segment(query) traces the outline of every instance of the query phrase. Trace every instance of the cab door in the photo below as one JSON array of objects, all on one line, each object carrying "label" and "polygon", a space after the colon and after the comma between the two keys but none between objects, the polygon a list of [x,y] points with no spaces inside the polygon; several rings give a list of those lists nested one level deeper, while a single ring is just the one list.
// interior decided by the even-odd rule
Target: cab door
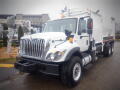
[{"label": "cab door", "polygon": [[77,35],[78,33],[77,38],[77,42],[80,47],[80,51],[84,51],[88,50],[89,46],[89,34],[87,32],[87,23],[88,17],[84,17],[79,19],[78,30]]}]

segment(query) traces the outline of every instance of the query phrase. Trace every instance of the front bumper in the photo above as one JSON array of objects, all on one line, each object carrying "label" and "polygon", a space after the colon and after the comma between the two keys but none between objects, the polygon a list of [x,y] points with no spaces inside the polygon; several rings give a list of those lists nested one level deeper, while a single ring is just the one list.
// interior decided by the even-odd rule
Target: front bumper
[{"label": "front bumper", "polygon": [[44,62],[45,61],[36,60],[28,58],[22,58],[15,63],[15,68],[23,72],[28,72],[29,73],[36,72],[34,71],[40,72],[44,74],[56,75],[57,77],[60,73],[60,64],[58,63]]}]

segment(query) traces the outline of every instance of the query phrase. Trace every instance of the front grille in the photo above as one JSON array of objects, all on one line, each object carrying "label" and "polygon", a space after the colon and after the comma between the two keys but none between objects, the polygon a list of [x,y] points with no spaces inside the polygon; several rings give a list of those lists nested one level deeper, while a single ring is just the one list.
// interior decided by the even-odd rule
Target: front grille
[{"label": "front grille", "polygon": [[34,57],[38,57],[42,58],[43,54],[44,54],[45,44],[45,40],[43,39],[31,39],[33,40],[27,39],[22,39],[20,44],[22,44],[20,46],[22,55],[33,56]]}]

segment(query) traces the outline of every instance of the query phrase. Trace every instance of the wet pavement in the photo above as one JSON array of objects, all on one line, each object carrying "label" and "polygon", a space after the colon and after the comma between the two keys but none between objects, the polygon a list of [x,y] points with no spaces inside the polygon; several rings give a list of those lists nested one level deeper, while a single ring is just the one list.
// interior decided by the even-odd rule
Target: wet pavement
[{"label": "wet pavement", "polygon": [[0,68],[0,83],[10,79],[11,78],[16,75],[17,75],[18,71],[16,69],[12,68],[6,68],[2,67],[4,68]]},{"label": "wet pavement", "polygon": [[[85,70],[82,78],[79,84],[74,88],[69,88],[65,86],[60,82],[59,78],[55,77],[44,76],[39,74],[37,75],[23,74],[18,74],[18,72],[12,68],[7,69],[5,68],[0,68],[0,90],[120,90],[120,56],[120,42],[116,42],[115,45],[115,49],[114,53],[111,57],[105,58],[101,58],[94,64],[89,65],[89,67]],[[10,76],[9,77],[9,78],[6,77]]]}]

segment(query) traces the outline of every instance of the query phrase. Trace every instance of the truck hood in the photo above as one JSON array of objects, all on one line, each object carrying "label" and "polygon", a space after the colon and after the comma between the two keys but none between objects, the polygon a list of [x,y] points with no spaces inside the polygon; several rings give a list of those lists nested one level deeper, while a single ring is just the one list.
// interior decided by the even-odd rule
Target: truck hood
[{"label": "truck hood", "polygon": [[61,32],[42,32],[44,33],[39,33],[30,35],[26,35],[21,38],[22,39],[39,39],[52,40],[65,40],[66,38],[66,37],[65,33]]}]

